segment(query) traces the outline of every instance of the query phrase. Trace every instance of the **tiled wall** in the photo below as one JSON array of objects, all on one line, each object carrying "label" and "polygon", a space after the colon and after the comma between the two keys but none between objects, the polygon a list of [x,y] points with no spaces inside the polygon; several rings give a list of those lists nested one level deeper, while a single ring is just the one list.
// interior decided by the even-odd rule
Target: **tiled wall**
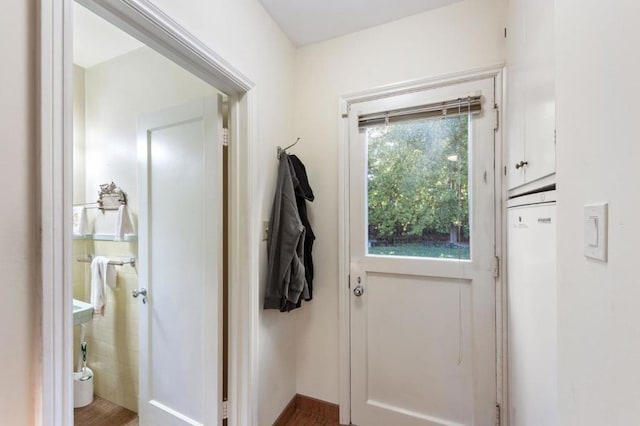
[{"label": "tiled wall", "polygon": [[[137,411],[138,379],[138,305],[141,301],[132,297],[132,291],[138,287],[137,269],[129,265],[115,266],[117,273],[117,289],[106,288],[105,317],[96,317],[86,326],[86,339],[88,350],[88,366],[94,371],[94,394],[131,410]],[[118,259],[132,257],[137,258],[137,243],[82,240],[74,240],[74,257],[83,257],[88,254],[103,255]],[[90,263],[74,262],[73,275],[74,298],[90,302]],[[78,350],[79,326],[74,329],[74,355]]]}]

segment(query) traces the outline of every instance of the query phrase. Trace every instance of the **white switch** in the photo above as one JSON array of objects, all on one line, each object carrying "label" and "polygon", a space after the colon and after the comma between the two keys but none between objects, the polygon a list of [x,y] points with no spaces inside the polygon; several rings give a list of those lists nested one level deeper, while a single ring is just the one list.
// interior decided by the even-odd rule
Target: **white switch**
[{"label": "white switch", "polygon": [[607,262],[607,203],[594,205],[586,205],[584,208],[584,255],[587,257]]},{"label": "white switch", "polygon": [[598,247],[598,216],[591,216],[587,219],[586,230],[585,234],[587,242],[590,247]]}]

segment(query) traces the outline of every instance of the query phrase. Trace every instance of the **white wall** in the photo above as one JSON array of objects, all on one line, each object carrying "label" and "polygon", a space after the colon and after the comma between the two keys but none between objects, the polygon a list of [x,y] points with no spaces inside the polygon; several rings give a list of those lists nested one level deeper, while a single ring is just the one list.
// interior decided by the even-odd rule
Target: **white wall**
[{"label": "white wall", "polygon": [[36,158],[35,74],[35,15],[36,9],[34,1],[19,1],[3,4],[0,16],[0,36],[4,41],[0,46],[0,54],[3,65],[0,74],[0,167],[0,179],[3,183],[3,207],[0,213],[0,342],[0,423],[21,426],[33,425],[35,419],[35,408],[39,402],[35,390],[39,382],[36,373],[39,368],[39,278],[38,235],[36,221],[36,173],[38,165]]},{"label": "white wall", "polygon": [[[74,64],[73,69],[73,204],[85,203],[85,104],[85,72],[84,68]],[[90,200],[94,202],[95,194],[91,194]]]},{"label": "white wall", "polygon": [[[252,80],[257,85],[258,101],[257,110],[259,143],[257,157],[261,166],[258,172],[256,202],[261,211],[260,217],[264,219],[269,217],[271,207],[276,168],[276,146],[285,144],[293,139],[293,89],[295,48],[256,0],[194,0],[187,2],[178,2],[171,0],[152,0],[155,4]],[[271,425],[296,392],[296,348],[296,326],[294,317],[274,311],[263,311],[260,307],[260,320],[258,350],[259,398],[258,425]],[[262,299],[266,269],[266,245],[263,241],[261,245],[260,286]]]},{"label": "white wall", "polygon": [[337,200],[338,98],[343,94],[409,80],[442,75],[502,63],[505,59],[505,44],[503,35],[506,13],[506,0],[467,0],[462,2],[335,39],[299,49],[296,61],[295,135],[303,138],[294,150],[305,163],[316,198],[310,205],[310,218],[317,238],[313,252],[315,268],[314,300],[293,313],[299,325],[297,336],[297,393],[337,403],[338,399],[338,351],[337,224]]},{"label": "white wall", "polygon": [[[640,38],[640,8],[635,0],[622,0],[614,2],[563,0],[556,2],[557,179],[558,183],[558,311],[560,424],[568,426],[609,425],[613,426],[637,424],[640,413],[640,367],[640,281],[637,276],[639,230],[637,210],[640,206],[639,175],[640,147],[638,140],[638,111],[637,100],[640,95],[640,80],[637,72],[640,62],[635,46]],[[609,202],[609,261],[605,264],[588,260],[583,257],[583,205],[596,202]]]},{"label": "white wall", "polygon": [[[137,179],[137,126],[139,117],[143,114],[182,104],[208,96],[214,96],[217,92],[214,88],[186,71],[150,48],[144,47],[86,69],[85,74],[86,106],[85,151],[86,173],[85,182],[85,196],[88,201],[95,201],[98,195],[99,185],[113,181],[126,192],[130,211],[137,229],[138,196]],[[93,232],[100,234],[112,234],[115,227],[116,211],[99,212],[90,209],[90,219],[95,219]]]}]

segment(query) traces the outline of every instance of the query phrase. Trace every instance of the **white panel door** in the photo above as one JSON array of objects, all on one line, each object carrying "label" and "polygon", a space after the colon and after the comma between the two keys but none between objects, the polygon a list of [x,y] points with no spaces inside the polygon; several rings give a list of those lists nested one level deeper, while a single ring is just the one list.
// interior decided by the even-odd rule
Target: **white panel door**
[{"label": "white panel door", "polygon": [[[350,108],[350,207],[351,373],[351,423],[361,426],[493,425],[495,421],[496,390],[495,321],[494,109],[494,79],[487,79],[355,104]],[[358,116],[456,99],[482,94],[482,112],[471,116],[466,114],[412,121],[366,129],[358,129]]]},{"label": "white panel door", "polygon": [[140,198],[139,237],[139,288],[147,291],[146,303],[140,300],[139,357],[140,384],[139,403],[140,424],[144,426],[169,425],[220,425],[221,377],[222,201],[221,100],[211,97],[188,104],[146,114],[139,121],[138,146]]}]

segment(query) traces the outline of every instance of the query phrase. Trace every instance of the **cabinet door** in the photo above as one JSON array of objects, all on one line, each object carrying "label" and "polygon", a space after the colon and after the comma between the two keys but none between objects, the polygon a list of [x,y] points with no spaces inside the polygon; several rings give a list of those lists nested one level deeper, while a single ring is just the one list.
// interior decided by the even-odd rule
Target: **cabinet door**
[{"label": "cabinet door", "polygon": [[524,147],[525,160],[528,164],[524,169],[526,183],[532,182],[555,172],[555,98],[554,65],[554,0],[540,0],[535,2],[525,1],[526,13],[525,35],[526,41],[526,99]]},{"label": "cabinet door", "polygon": [[[509,190],[533,182],[555,172],[555,101],[554,78],[554,0],[541,0],[534,2],[523,0],[510,0],[508,24],[507,110],[507,123],[506,134],[508,145],[507,165]],[[516,168],[521,162],[526,162],[526,166]]]},{"label": "cabinet door", "polygon": [[525,22],[525,0],[511,0],[510,2],[508,24],[509,22],[507,43],[508,49],[508,63],[506,77],[507,82],[506,99],[506,139],[508,143],[506,164],[509,189],[517,187],[525,183],[524,169],[515,166],[525,159],[525,141],[526,81],[526,73]]}]

